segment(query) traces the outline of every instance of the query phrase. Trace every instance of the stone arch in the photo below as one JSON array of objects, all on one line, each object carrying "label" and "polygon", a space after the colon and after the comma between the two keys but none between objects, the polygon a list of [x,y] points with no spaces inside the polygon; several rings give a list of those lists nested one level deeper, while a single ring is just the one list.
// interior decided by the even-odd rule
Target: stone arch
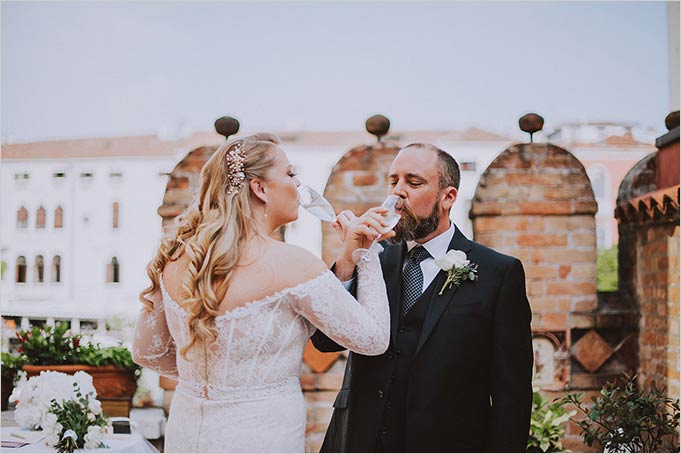
[{"label": "stone arch", "polygon": [[[358,215],[370,208],[380,205],[387,195],[387,173],[394,158],[401,148],[395,144],[380,142],[372,145],[363,145],[352,148],[346,152],[334,166],[331,172],[324,191],[324,195],[338,212],[348,209]],[[329,223],[322,223],[322,259],[328,264],[333,263],[341,248],[341,244],[337,234]]]},{"label": "stone arch", "polygon": [[533,329],[564,330],[570,326],[570,312],[594,310],[597,305],[596,282],[596,256],[595,217],[597,206],[588,176],[581,162],[566,150],[551,144],[530,143],[511,146],[500,154],[490,165],[481,176],[469,215],[473,222],[473,228],[476,241],[521,259],[525,266],[528,297],[534,313]]}]

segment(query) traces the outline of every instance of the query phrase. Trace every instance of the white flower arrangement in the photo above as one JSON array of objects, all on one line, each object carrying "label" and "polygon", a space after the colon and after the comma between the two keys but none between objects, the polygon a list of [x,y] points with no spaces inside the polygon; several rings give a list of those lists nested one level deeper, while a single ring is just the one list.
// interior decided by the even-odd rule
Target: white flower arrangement
[{"label": "white flower arrangement", "polygon": [[17,388],[9,400],[18,401],[15,413],[15,420],[20,426],[34,430],[42,429],[46,435],[45,443],[60,452],[72,452],[76,449],[93,449],[104,446],[102,441],[108,430],[108,419],[103,416],[101,404],[96,398],[96,391],[92,383],[92,377],[87,373],[80,371],[73,375],[50,371],[44,371],[39,376],[33,377]]},{"label": "white flower arrangement", "polygon": [[435,264],[443,270],[447,272],[447,277],[438,295],[442,295],[445,290],[453,285],[457,286],[461,285],[461,282],[467,280],[474,281],[478,279],[477,270],[478,265],[469,261],[465,252],[458,250],[449,250],[446,255],[435,260]]}]

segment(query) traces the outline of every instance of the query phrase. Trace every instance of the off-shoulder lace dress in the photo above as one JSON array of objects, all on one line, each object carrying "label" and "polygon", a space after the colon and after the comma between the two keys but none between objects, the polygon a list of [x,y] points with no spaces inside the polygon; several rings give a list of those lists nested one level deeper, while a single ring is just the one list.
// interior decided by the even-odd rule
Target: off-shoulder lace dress
[{"label": "off-shoulder lace dress", "polygon": [[386,291],[377,254],[372,251],[370,261],[359,261],[357,302],[330,271],[298,285],[246,304],[216,317],[215,324],[219,334],[216,342],[192,348],[186,360],[179,352],[188,342],[188,313],[169,296],[161,280],[162,301],[151,310],[143,309],[138,319],[133,346],[133,356],[137,362],[179,381],[171,406],[165,437],[165,452],[303,452],[306,415],[305,403],[299,383],[303,352],[307,341],[317,327],[339,344],[364,355],[378,355],[386,351],[389,341],[389,311]]}]

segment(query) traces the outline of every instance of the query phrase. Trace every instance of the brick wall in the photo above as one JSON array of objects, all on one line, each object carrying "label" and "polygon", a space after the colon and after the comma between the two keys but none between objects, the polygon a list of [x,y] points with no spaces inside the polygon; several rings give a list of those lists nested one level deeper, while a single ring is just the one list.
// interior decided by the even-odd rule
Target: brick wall
[{"label": "brick wall", "polygon": [[596,261],[595,214],[597,207],[587,174],[579,161],[564,149],[548,144],[523,144],[511,147],[500,154],[482,175],[472,205],[470,215],[472,220],[475,240],[499,251],[519,258],[525,266],[527,291],[533,313],[533,330],[566,331],[570,326],[570,313],[588,311],[597,308],[596,281]]}]

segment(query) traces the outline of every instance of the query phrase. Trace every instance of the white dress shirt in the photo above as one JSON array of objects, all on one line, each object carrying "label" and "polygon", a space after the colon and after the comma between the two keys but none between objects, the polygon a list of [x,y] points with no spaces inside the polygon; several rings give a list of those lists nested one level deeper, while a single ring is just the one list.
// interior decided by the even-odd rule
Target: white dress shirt
[{"label": "white dress shirt", "polygon": [[[421,244],[429,253],[430,257],[423,260],[420,264],[424,279],[422,293],[426,289],[435,278],[438,273],[441,269],[435,264],[435,260],[444,256],[447,252],[450,243],[455,233],[456,229],[454,223],[450,222],[450,227],[446,231],[426,242]],[[411,251],[412,248],[419,244],[415,241],[407,241],[407,251]],[[351,288],[354,278],[347,281],[341,282],[348,291]],[[402,267],[406,266],[406,259]]]},{"label": "white dress shirt", "polygon": [[[456,229],[455,224],[450,222],[450,227],[446,231],[424,243],[418,243],[415,241],[407,241],[407,250],[409,251],[416,246],[420,244],[429,252],[430,256],[422,261],[420,265],[423,275],[423,286],[422,293],[429,286],[441,269],[435,264],[435,260],[445,256],[448,250],[449,245],[455,233]],[[402,267],[406,266],[406,259]]]}]

